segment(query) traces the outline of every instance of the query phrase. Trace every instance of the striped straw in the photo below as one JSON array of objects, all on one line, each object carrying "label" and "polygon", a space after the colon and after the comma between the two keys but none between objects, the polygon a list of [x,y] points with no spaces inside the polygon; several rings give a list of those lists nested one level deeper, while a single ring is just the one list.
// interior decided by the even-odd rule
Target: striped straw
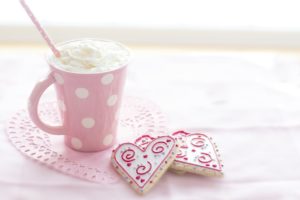
[{"label": "striped straw", "polygon": [[60,57],[60,53],[56,47],[54,45],[50,38],[46,32],[40,24],[28,6],[25,1],[26,0],[20,0],[20,2],[23,7],[30,18],[42,36],[52,51],[56,57]]}]

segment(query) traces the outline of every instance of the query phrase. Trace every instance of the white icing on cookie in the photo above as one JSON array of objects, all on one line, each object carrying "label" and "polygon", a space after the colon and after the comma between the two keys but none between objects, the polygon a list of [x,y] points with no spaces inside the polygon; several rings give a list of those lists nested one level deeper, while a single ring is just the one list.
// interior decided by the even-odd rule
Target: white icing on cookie
[{"label": "white icing on cookie", "polygon": [[[178,131],[174,133],[173,132],[172,137],[178,141],[179,147],[176,157],[171,167],[173,169],[177,170],[181,172],[187,171],[188,172],[210,176],[222,176],[222,168],[223,168],[218,156],[216,146],[209,137],[204,134],[200,133],[189,133],[182,131]],[[153,136],[145,135],[136,140],[135,144],[141,148],[143,148],[153,140]]]},{"label": "white icing on cookie", "polygon": [[211,169],[211,170],[222,171],[222,166],[220,162],[214,145],[210,139],[210,138],[203,134],[199,133],[188,133],[181,131],[180,132],[176,132],[171,135],[178,140],[180,142],[179,149],[178,153],[174,162],[178,162],[187,164],[199,167]]},{"label": "white icing on cookie", "polygon": [[166,164],[171,156],[175,157],[175,153],[174,151],[176,144],[175,139],[169,136],[163,136],[158,138],[154,138],[141,148],[134,144],[130,143],[126,143],[122,144],[115,149],[112,159],[115,161],[116,165],[115,167],[120,169],[124,174],[123,177],[131,179],[130,184],[136,184],[141,190],[146,187],[147,184],[152,184],[153,180],[157,174],[161,171],[165,170]]}]

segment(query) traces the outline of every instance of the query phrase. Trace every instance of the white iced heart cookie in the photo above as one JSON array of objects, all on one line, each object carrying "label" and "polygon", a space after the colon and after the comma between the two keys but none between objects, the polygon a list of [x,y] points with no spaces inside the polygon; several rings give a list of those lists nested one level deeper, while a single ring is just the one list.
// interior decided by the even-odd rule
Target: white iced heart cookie
[{"label": "white iced heart cookie", "polygon": [[[223,176],[223,165],[221,164],[220,155],[218,154],[218,150],[216,146],[212,141],[212,139],[205,135],[201,133],[188,133],[184,131],[178,131],[172,134],[172,136],[177,142],[179,146],[178,152],[174,161],[170,168],[170,170],[178,174],[183,174],[186,172],[208,176],[212,176],[219,177]],[[144,135],[136,140],[135,144],[141,148],[145,148],[154,138],[148,135]]]},{"label": "white iced heart cookie", "polygon": [[121,144],[113,151],[112,156],[112,163],[117,172],[121,174],[125,180],[129,183],[134,190],[141,194],[145,193],[155,185],[155,184],[167,170],[174,160],[176,156],[176,151],[177,147],[175,139],[169,136],[163,136],[156,138],[154,138],[142,147],[140,147],[132,143],[125,143]]},{"label": "white iced heart cookie", "polygon": [[220,160],[220,155],[218,154],[218,150],[216,146],[212,141],[212,139],[205,135],[201,133],[188,133],[183,131],[179,131],[172,134],[172,135],[179,143],[179,149],[175,159],[170,169],[176,170],[179,172],[188,172],[202,175],[207,176],[214,176],[219,177],[223,176],[223,166]]}]

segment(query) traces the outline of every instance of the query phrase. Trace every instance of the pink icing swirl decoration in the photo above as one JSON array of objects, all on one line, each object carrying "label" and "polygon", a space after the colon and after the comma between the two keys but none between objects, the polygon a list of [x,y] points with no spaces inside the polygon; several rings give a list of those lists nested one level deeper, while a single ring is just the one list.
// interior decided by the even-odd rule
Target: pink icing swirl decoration
[{"label": "pink icing swirl decoration", "polygon": [[152,165],[148,160],[147,162],[147,166],[143,165],[138,166],[136,170],[136,172],[138,175],[142,175],[146,174],[151,171],[152,167]]},{"label": "pink icing swirl decoration", "polygon": [[178,154],[177,152],[176,158],[183,158],[187,157],[186,151],[185,151],[181,149],[179,149]]},{"label": "pink icing swirl decoration", "polygon": [[135,140],[135,144],[136,144],[140,147],[144,149],[148,146],[149,143],[155,139],[149,135],[144,135],[140,137]]},{"label": "pink icing swirl decoration", "polygon": [[179,131],[177,131],[172,134],[173,136],[180,137],[184,137],[190,134],[182,130]]},{"label": "pink icing swirl decoration", "polygon": [[201,156],[199,156],[198,161],[202,163],[209,163],[213,161],[213,159],[212,159],[210,154],[206,153],[201,153]]},{"label": "pink icing swirl decoration", "polygon": [[200,136],[198,136],[191,139],[191,144],[196,147],[200,147],[204,146],[205,142],[205,139]]},{"label": "pink icing swirl decoration", "polygon": [[126,150],[122,153],[121,157],[124,162],[131,162],[135,160],[135,151],[131,149],[128,149]]},{"label": "pink icing swirl decoration", "polygon": [[152,146],[152,147],[151,149],[153,153],[160,153],[166,150],[164,149],[167,148],[168,148],[168,144],[165,142],[160,141],[156,143]]}]

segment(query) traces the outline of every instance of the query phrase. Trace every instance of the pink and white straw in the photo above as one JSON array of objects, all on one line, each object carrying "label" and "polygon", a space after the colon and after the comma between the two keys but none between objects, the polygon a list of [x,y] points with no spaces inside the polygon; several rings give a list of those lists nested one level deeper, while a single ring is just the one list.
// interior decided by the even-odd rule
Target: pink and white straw
[{"label": "pink and white straw", "polygon": [[20,2],[23,7],[28,15],[29,16],[36,27],[46,42],[56,57],[60,57],[60,53],[53,43],[50,38],[46,32],[40,24],[28,6],[25,1],[26,0],[20,0]]}]

